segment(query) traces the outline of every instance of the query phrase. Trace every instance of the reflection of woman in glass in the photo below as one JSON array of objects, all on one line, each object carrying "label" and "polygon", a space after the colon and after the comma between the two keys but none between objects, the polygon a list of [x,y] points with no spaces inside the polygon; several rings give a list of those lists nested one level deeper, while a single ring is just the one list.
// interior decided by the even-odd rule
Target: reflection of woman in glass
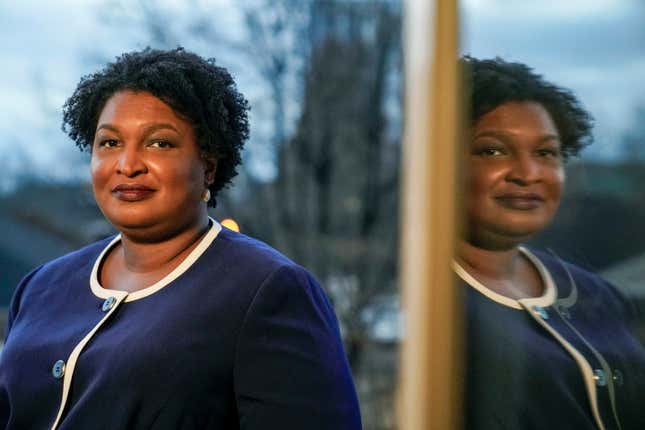
[{"label": "reflection of woman in glass", "polygon": [[467,429],[645,429],[645,414],[642,409],[645,395],[645,351],[628,330],[628,306],[615,289],[597,276],[548,254],[530,250],[520,245],[550,223],[559,205],[564,183],[564,161],[578,153],[590,138],[591,119],[571,93],[546,82],[524,65],[500,60],[482,60],[466,57],[463,62],[469,73],[472,93],[472,120],[468,138],[469,189],[465,203],[467,233],[460,244],[454,270],[467,285],[467,312],[468,316],[466,406]]},{"label": "reflection of woman in glass", "polygon": [[208,217],[207,206],[234,175],[248,131],[246,103],[226,70],[183,50],[159,51],[149,49],[124,55],[99,72],[83,79],[63,110],[66,129],[79,146],[91,150],[91,176],[97,204],[121,234],[99,242],[37,268],[18,285],[9,313],[9,327],[0,367],[0,428],[138,429],[360,429],[358,405],[332,308],[318,284],[307,272],[266,245],[226,229]]}]

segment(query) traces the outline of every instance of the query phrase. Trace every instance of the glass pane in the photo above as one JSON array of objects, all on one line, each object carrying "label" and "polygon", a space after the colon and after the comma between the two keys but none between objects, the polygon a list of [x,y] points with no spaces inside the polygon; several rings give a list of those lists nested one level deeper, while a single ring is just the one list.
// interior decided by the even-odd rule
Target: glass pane
[{"label": "glass pane", "polygon": [[[462,0],[462,53],[489,63],[468,59],[473,95],[469,100],[472,109],[465,155],[471,174],[465,205],[469,232],[463,241],[473,248],[458,254],[458,272],[468,291],[469,317],[467,415],[472,428],[483,428],[494,419],[513,428],[541,427],[566,428],[594,428],[600,421],[608,428],[638,428],[645,425],[638,405],[645,373],[645,282],[645,238],[643,193],[645,165],[643,128],[645,89],[641,83],[645,67],[645,5],[635,1],[567,2],[526,2]],[[593,118],[592,143],[577,156],[557,155],[586,140],[575,137],[585,128],[584,111]],[[473,396],[490,393],[491,404],[500,406],[497,418],[475,406]],[[500,228],[494,234],[518,234],[504,246],[490,237],[492,227]],[[550,220],[550,204],[560,205],[554,218]],[[558,92],[543,82],[551,83],[571,93]],[[531,73],[510,63],[522,63],[532,69]],[[517,255],[520,243],[531,250]],[[492,256],[500,257],[496,266],[490,264]],[[556,139],[543,138],[554,131]],[[549,274],[556,288],[550,288]]]}]

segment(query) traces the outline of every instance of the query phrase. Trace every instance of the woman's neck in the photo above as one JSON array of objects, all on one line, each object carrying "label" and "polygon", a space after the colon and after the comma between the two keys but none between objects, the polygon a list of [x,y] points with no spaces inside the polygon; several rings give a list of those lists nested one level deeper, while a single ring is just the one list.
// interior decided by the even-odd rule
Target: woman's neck
[{"label": "woman's neck", "polygon": [[469,272],[482,275],[487,278],[500,279],[512,279],[517,272],[522,258],[518,246],[503,250],[490,250],[477,247],[465,241],[460,241],[458,248],[457,258],[464,268]]},{"label": "woman's neck", "polygon": [[198,245],[199,241],[208,230],[209,226],[209,216],[205,215],[197,221],[166,236],[162,240],[156,241],[143,240],[123,233],[119,249],[124,267],[131,273],[145,273],[156,272],[160,270],[166,271],[175,267]]},{"label": "woman's neck", "polygon": [[457,258],[464,269],[472,276],[488,288],[504,296],[514,299],[542,296],[545,288],[541,276],[536,268],[520,251],[518,245],[502,250],[491,250],[477,247],[463,240],[459,245]]}]

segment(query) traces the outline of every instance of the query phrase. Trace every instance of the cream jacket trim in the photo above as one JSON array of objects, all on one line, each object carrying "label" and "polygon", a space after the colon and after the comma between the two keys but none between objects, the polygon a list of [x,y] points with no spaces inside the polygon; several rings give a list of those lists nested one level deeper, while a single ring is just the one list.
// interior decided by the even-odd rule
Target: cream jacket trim
[{"label": "cream jacket trim", "polygon": [[[539,259],[529,250],[523,247],[519,247],[520,252],[528,258],[538,271],[545,287],[543,294],[539,297],[520,300],[531,300],[531,305],[544,307],[551,306],[555,301],[557,297],[557,290],[554,282],[549,272]],[[520,310],[524,309],[519,301],[500,294],[490,289],[476,279],[469,273],[454,259],[452,265],[454,271],[460,278],[472,287],[490,299],[505,306]]]},{"label": "cream jacket trim", "polygon": [[[63,379],[62,395],[59,409],[54,423],[50,429],[55,430],[59,424],[65,408],[68,397],[74,371],[80,354],[86,345],[102,325],[116,310],[119,306],[127,297],[129,293],[122,291],[114,291],[112,295],[116,300],[111,309],[106,314],[94,327],[74,348],[68,357],[65,363],[65,369]],[[101,308],[96,308],[99,313]]]},{"label": "cream jacket trim", "polygon": [[609,364],[604,357],[575,327],[568,319],[562,317],[560,308],[564,307],[568,308],[573,306],[576,302],[578,297],[577,286],[570,272],[560,259],[556,256],[562,267],[567,274],[571,287],[571,292],[569,296],[565,298],[557,300],[555,309],[563,322],[568,326],[593,354],[599,362],[606,377],[608,391],[613,415],[619,430],[623,430],[622,429],[616,406],[616,396],[614,382],[614,374]]},{"label": "cream jacket trim", "polygon": [[587,392],[589,398],[593,416],[600,430],[606,430],[600,414],[598,407],[596,385],[593,371],[590,365],[583,355],[565,339],[533,310],[534,303],[529,299],[521,299],[520,301],[532,317],[554,337],[565,349],[571,355],[581,371]]},{"label": "cream jacket trim", "polygon": [[[210,217],[212,225],[209,230],[196,247],[191,252],[174,270],[157,282],[140,290],[128,294],[124,302],[131,302],[151,295],[162,289],[173,281],[191,267],[206,250],[217,236],[221,230],[221,225]],[[104,249],[95,261],[90,278],[90,286],[93,293],[98,297],[104,299],[114,295],[115,297],[118,290],[106,289],[101,286],[98,280],[98,272],[101,264],[108,251],[114,247],[121,239],[121,235],[117,235]]]}]

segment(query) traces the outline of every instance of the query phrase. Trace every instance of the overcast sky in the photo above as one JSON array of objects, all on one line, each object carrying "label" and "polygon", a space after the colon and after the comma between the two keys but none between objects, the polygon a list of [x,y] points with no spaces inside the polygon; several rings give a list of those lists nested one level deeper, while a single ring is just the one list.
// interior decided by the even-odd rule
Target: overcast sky
[{"label": "overcast sky", "polygon": [[[95,71],[121,53],[144,48],[150,44],[149,34],[136,22],[137,10],[123,6],[137,3],[132,1],[90,0],[24,0],[20,2],[0,2],[0,50],[3,54],[0,80],[0,191],[12,188],[15,178],[36,174],[56,180],[87,178],[87,154],[81,154],[71,141],[60,129],[62,104],[71,94],[82,76]],[[242,93],[258,93],[253,76],[240,72],[241,64],[233,62],[227,64],[221,59],[232,57],[222,53],[222,48],[200,45],[199,41],[184,36],[178,43],[205,56],[216,56],[220,63],[233,71]],[[237,28],[241,28],[237,11],[230,0],[203,1],[205,8],[212,16],[213,28],[227,28],[226,37],[234,41]],[[172,29],[181,34],[182,18],[189,16],[187,2],[179,0],[166,0],[164,10],[172,14]]]},{"label": "overcast sky", "polygon": [[[0,71],[0,189],[10,186],[13,178],[39,172],[45,177],[56,179],[87,177],[86,168],[81,156],[70,141],[60,130],[60,108],[82,76],[97,69],[99,65],[125,51],[142,48],[150,42],[145,33],[130,18],[137,14],[125,6],[135,2],[103,0],[24,1],[0,3],[0,49],[3,55]],[[462,4],[462,51],[478,57],[502,56],[506,59],[525,62],[556,83],[572,88],[597,118],[597,142],[588,155],[609,156],[615,155],[615,142],[630,124],[632,111],[637,104],[645,104],[645,2],[637,0],[571,0],[561,1],[465,0]],[[250,98],[256,117],[263,109],[262,101],[265,97],[254,76],[242,62],[234,62],[231,54],[188,38],[180,40],[181,44],[206,56],[215,56],[236,75],[240,89]],[[238,37],[242,27],[233,0],[204,1],[212,15],[213,31],[225,33],[228,38]],[[194,9],[185,6],[188,2],[166,1],[174,12],[173,25],[180,29],[182,20]],[[262,124],[254,122],[256,149],[261,148]]]}]

